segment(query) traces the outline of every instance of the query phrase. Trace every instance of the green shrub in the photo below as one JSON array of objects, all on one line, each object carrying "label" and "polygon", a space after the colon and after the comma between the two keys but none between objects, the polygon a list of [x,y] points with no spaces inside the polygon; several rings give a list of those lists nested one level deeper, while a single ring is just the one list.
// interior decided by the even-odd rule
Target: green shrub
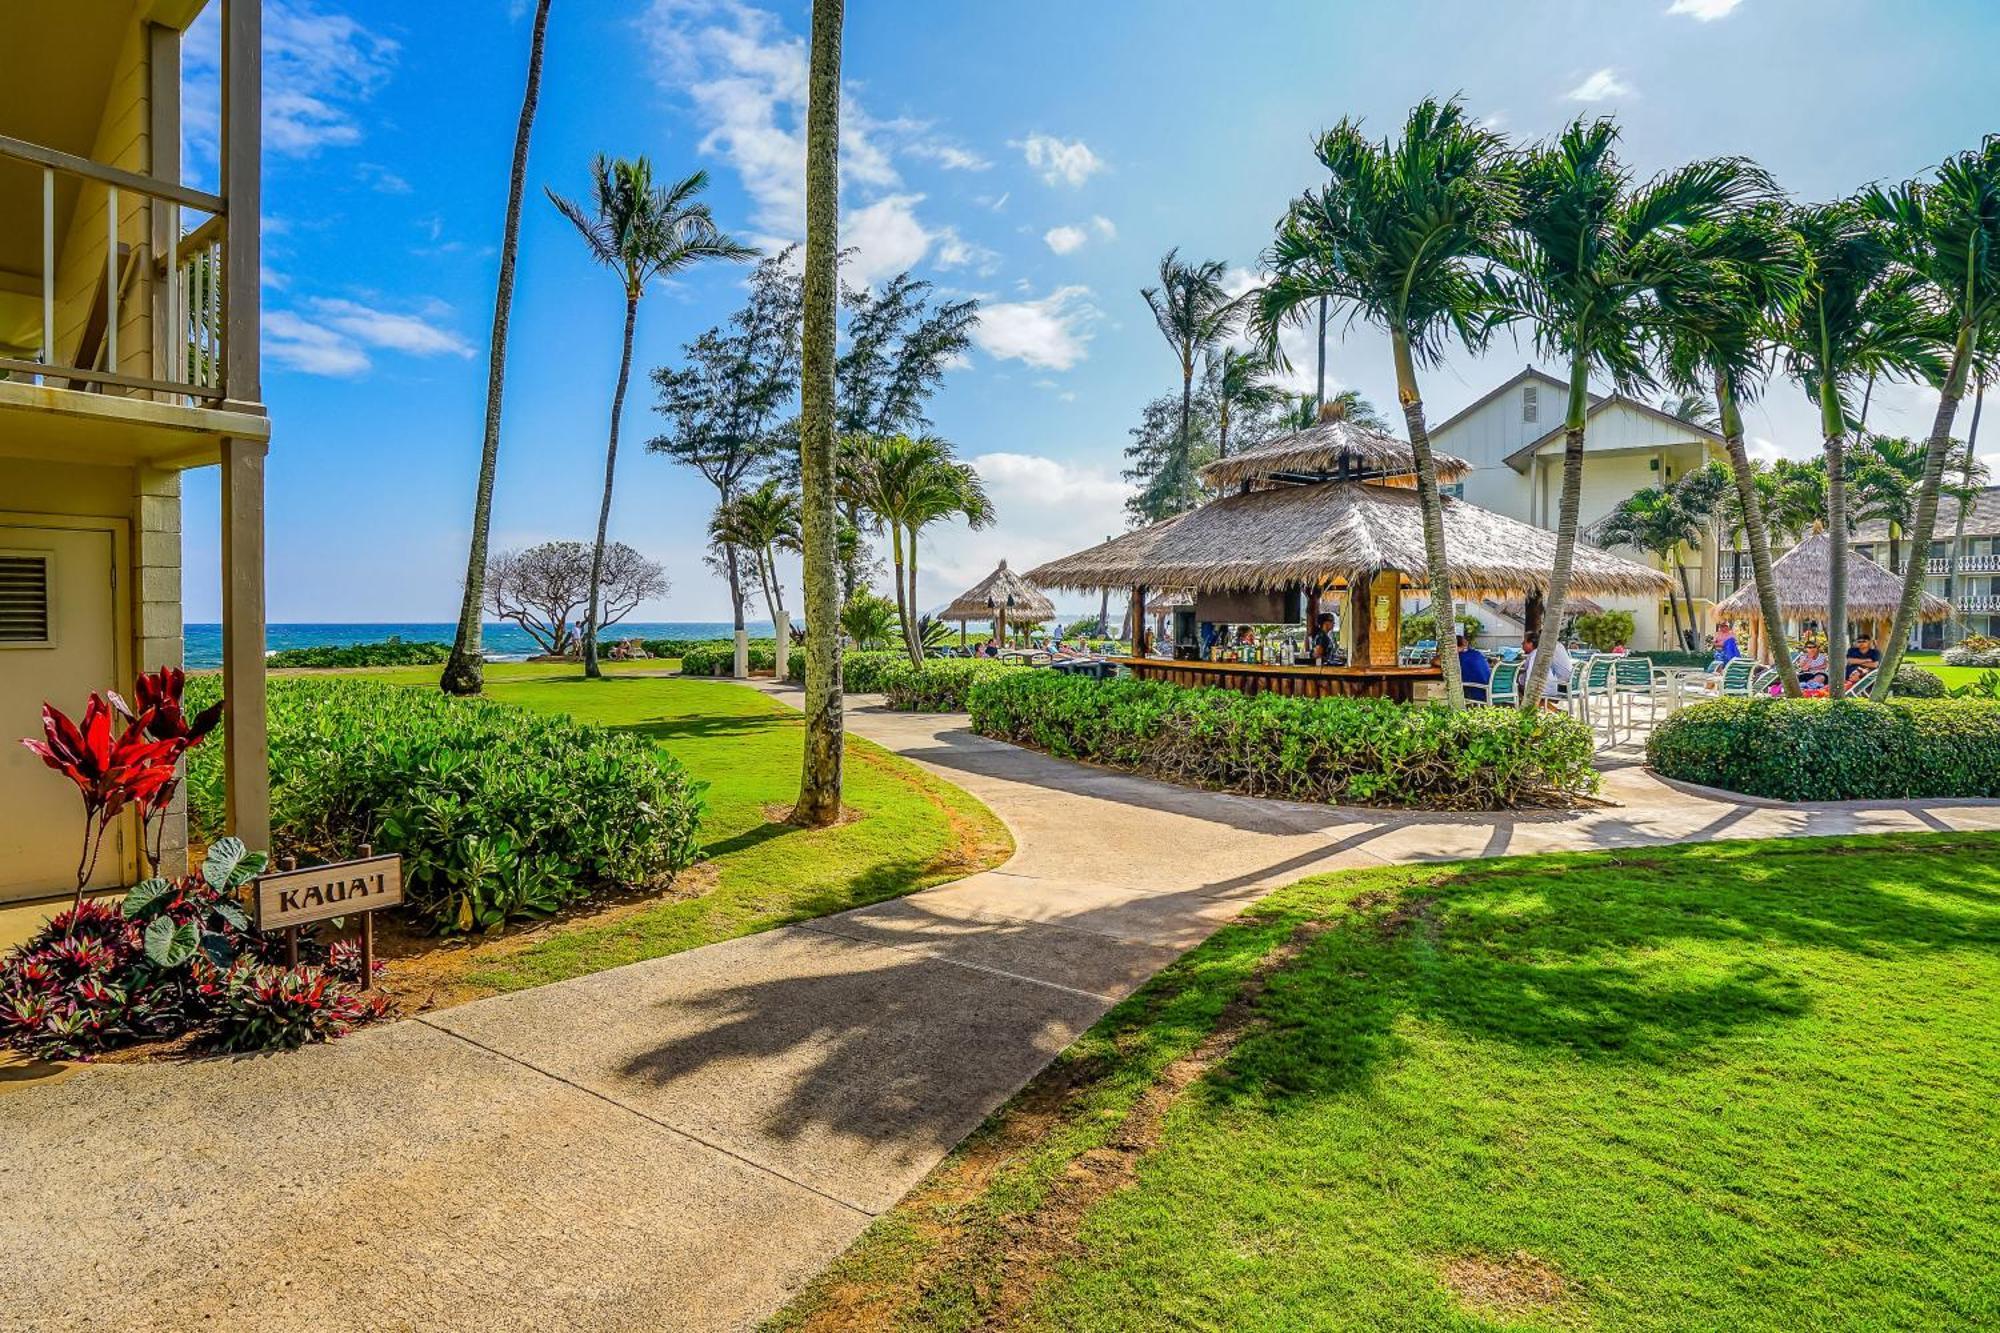
[{"label": "green shrub", "polygon": [[1692,652],[1672,650],[1649,650],[1630,654],[1634,658],[1642,657],[1650,660],[1658,667],[1707,667],[1714,659],[1713,652]]},{"label": "green shrub", "polygon": [[[513,917],[545,915],[607,887],[649,882],[696,859],[700,788],[676,761],[643,740],[494,703],[356,679],[281,678],[270,681],[268,707],[274,851],[310,863],[353,856],[361,844],[403,855],[408,908],[442,931],[485,929]],[[223,819],[223,745],[207,744],[189,752],[189,818],[197,837],[218,837]],[[216,677],[190,678],[188,699],[208,703],[220,689]]]},{"label": "green shrub", "polygon": [[1577,639],[1596,650],[1608,652],[1630,644],[1636,629],[1634,614],[1630,611],[1610,610],[1601,612],[1575,616],[1573,627]]},{"label": "green shrub", "polygon": [[[731,641],[691,646],[679,654],[681,674],[699,676],[730,676],[734,669],[734,646]],[[747,650],[748,666],[752,672],[774,670],[776,659],[774,641],[752,641]]]},{"label": "green shrub", "polygon": [[[1401,644],[1406,647],[1427,640],[1438,640],[1435,615],[1427,611],[1404,617],[1399,631]],[[1475,642],[1484,628],[1483,622],[1476,617],[1461,610],[1455,613],[1454,622],[1467,637],[1469,642]]]},{"label": "green shrub", "polygon": [[2000,797],[2000,707],[1982,700],[1843,701],[1761,698],[1714,701],[1685,708],[1661,723],[1648,738],[1648,762],[1667,777],[1781,801]]},{"label": "green shrub", "polygon": [[[733,651],[733,638],[712,639],[660,638],[639,639],[641,645],[650,656],[679,659],[685,657],[687,653],[696,649]],[[753,649],[761,646],[768,653],[774,653],[775,640],[769,637],[759,638],[752,637],[747,642]]]},{"label": "green shrub", "polygon": [[421,641],[407,642],[395,635],[378,642],[348,645],[330,645],[280,650],[267,655],[267,666],[271,668],[348,668],[425,665],[441,664],[448,660],[451,649],[449,644]]},{"label": "green shrub", "polygon": [[1905,663],[1899,665],[1891,681],[1891,696],[1917,699],[1934,699],[1946,697],[1946,687],[1943,679],[1933,672],[1912,664]]},{"label": "green shrub", "polygon": [[919,668],[905,658],[882,665],[875,689],[885,695],[888,705],[894,709],[933,712],[960,712],[966,710],[968,692],[976,682],[999,673],[1028,674],[1052,674],[991,659],[926,659]]},{"label": "green shrub", "polygon": [[1257,696],[1131,680],[1099,681],[1044,671],[1015,669],[981,676],[969,693],[972,727],[981,734],[1033,746],[1053,754],[1128,769],[1182,783],[1294,800],[1471,809],[1563,804],[1598,787],[1589,727],[1563,714],[1540,710],[1405,705],[1386,700]]}]

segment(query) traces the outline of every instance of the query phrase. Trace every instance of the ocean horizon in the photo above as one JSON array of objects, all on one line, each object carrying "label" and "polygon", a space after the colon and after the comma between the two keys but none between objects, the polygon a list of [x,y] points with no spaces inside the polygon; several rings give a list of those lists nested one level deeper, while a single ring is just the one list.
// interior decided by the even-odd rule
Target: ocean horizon
[{"label": "ocean horizon", "polygon": [[[266,624],[266,653],[288,649],[354,645],[395,637],[407,642],[437,642],[450,645],[456,637],[457,622],[329,622]],[[608,641],[635,638],[729,638],[733,632],[732,622],[620,622],[604,631]],[[484,626],[483,653],[488,661],[521,661],[537,654],[541,648],[526,631],[511,623],[489,623]],[[190,669],[220,667],[222,659],[221,625],[214,623],[184,625],[184,663]],[[771,620],[745,621],[750,637],[771,637],[774,632]]]}]

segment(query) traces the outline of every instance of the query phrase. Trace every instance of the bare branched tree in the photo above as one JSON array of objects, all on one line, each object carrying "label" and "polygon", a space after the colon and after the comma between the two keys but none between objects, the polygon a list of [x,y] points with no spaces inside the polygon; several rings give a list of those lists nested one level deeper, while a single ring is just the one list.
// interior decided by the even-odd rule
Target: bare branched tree
[{"label": "bare branched tree", "polygon": [[[551,656],[570,656],[580,651],[579,613],[588,609],[593,546],[587,542],[559,541],[495,555],[486,568],[487,607],[499,618],[519,625]],[[600,600],[600,631],[621,621],[646,600],[665,595],[670,585],[662,565],[645,557],[623,543],[612,543],[605,548]]]}]

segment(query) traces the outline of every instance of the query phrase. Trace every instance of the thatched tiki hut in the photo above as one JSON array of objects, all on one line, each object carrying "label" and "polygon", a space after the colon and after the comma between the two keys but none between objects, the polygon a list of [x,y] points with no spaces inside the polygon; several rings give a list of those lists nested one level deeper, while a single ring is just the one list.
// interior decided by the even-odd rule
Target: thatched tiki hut
[{"label": "thatched tiki hut", "polygon": [[[1376,694],[1410,699],[1419,679],[1437,677],[1436,669],[1398,666],[1404,593],[1427,587],[1427,558],[1411,448],[1393,437],[1334,418],[1205,467],[1202,479],[1232,493],[1186,513],[1038,567],[1026,576],[1037,586],[1083,591],[1109,587],[1131,588],[1134,625],[1144,626],[1149,588],[1192,589],[1196,620],[1236,624],[1311,623],[1325,597],[1340,606],[1346,667],[1318,667],[1199,662],[1199,645],[1176,642],[1173,667],[1148,661],[1150,644],[1138,640],[1129,663],[1137,674],[1220,684],[1253,692]],[[1462,596],[1542,594],[1554,562],[1555,534],[1448,496],[1443,500],[1445,535],[1455,586]],[[1571,588],[1582,595],[1657,595],[1668,586],[1664,573],[1585,545],[1577,546]],[[1469,470],[1462,460],[1438,457],[1438,472],[1446,481]]]},{"label": "thatched tiki hut", "polygon": [[[1831,539],[1826,532],[1811,534],[1771,565],[1781,611],[1789,626],[1819,625],[1823,633],[1829,622]],[[1850,550],[1847,562],[1847,619],[1875,637],[1892,624],[1902,591],[1902,579],[1869,558]],[[1762,610],[1755,582],[1748,583],[1714,606],[1716,618],[1753,626],[1753,654],[1762,658],[1766,652]],[[1919,619],[1924,622],[1943,621],[1952,614],[1949,603],[1926,592],[1920,596]]]},{"label": "thatched tiki hut", "polygon": [[1052,620],[1056,611],[1051,599],[1010,570],[1004,558],[991,574],[953,600],[940,614],[940,620],[959,622],[961,629],[961,646],[965,643],[967,621],[990,622],[995,626],[994,641],[1004,647],[1008,621],[1012,619],[1018,624]]}]

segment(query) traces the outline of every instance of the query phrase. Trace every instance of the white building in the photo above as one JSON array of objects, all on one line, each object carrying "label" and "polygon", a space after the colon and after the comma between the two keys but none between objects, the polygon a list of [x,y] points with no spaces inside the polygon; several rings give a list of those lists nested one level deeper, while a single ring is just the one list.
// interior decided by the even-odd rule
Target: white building
[{"label": "white building", "polygon": [[[1430,430],[1434,449],[1470,461],[1472,472],[1445,490],[1496,512],[1553,530],[1561,494],[1567,381],[1529,366]],[[1580,530],[1588,531],[1634,493],[1650,486],[1667,486],[1711,460],[1727,460],[1721,436],[1628,396],[1593,394],[1585,436],[1585,464],[1579,516]],[[1631,611],[1635,620],[1634,649],[1677,648],[1666,600],[1599,597],[1605,609]],[[1712,539],[1682,552],[1697,633],[1708,629],[1708,609],[1718,596],[1717,558]],[[1618,554],[1658,567],[1661,562],[1645,554],[1621,549]],[[1488,645],[1508,639],[1507,626],[1495,622]],[[1492,621],[1476,604],[1469,612]]]}]

